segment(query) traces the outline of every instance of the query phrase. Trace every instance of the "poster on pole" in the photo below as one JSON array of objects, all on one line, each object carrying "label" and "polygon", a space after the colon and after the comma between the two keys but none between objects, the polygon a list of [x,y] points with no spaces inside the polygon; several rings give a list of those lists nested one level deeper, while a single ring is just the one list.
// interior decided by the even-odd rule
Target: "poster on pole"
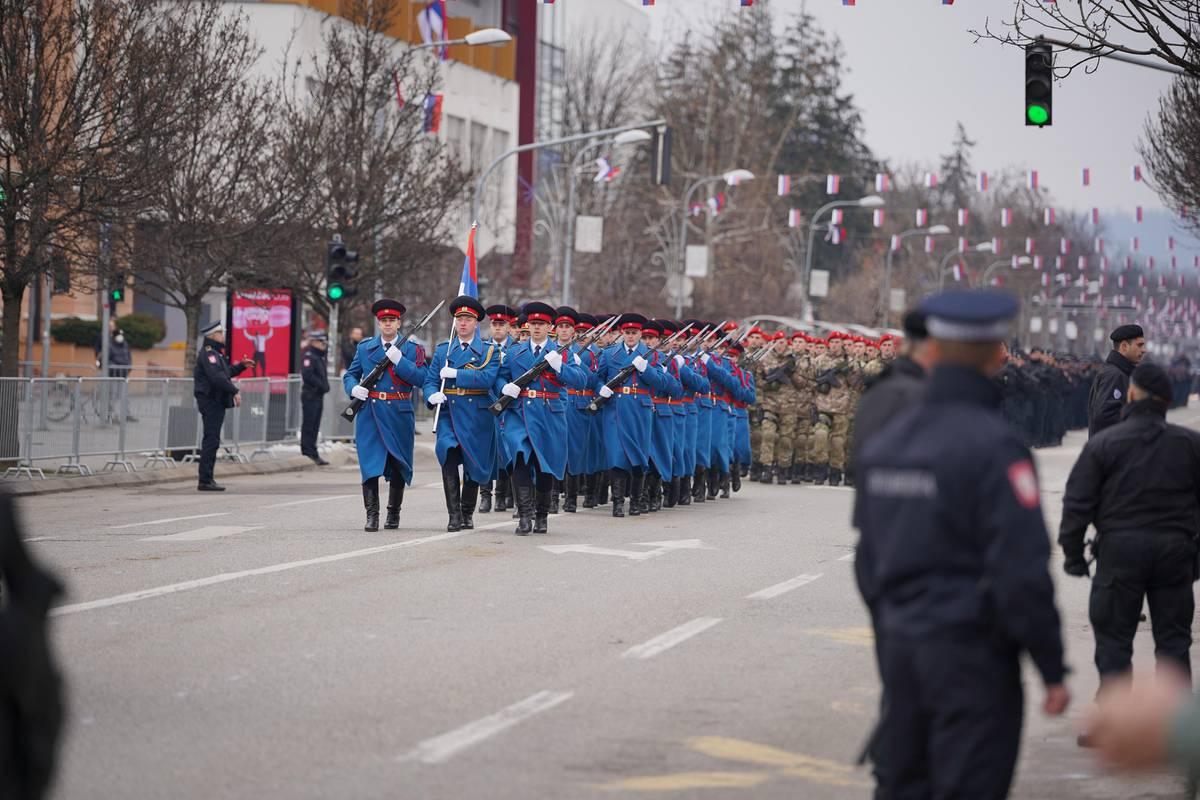
[{"label": "poster on pole", "polygon": [[291,367],[293,300],[291,292],[285,289],[248,289],[231,292],[231,326],[227,340],[230,362],[235,364],[244,359],[251,359],[254,365],[240,374],[241,378],[262,377],[287,377]]},{"label": "poster on pole", "polygon": [[810,277],[809,294],[812,297],[817,297],[822,298],[828,296],[829,284],[829,271],[825,270],[813,270]]},{"label": "poster on pole", "polygon": [[686,249],[685,260],[685,276],[695,278],[703,278],[708,276],[708,270],[709,250],[707,245],[688,245]]},{"label": "poster on pole", "polygon": [[890,289],[889,312],[898,313],[905,311],[907,307],[907,302],[906,291],[903,289]]},{"label": "poster on pole", "polygon": [[603,217],[595,216],[581,216],[576,216],[575,239],[574,245],[576,252],[587,253],[601,253],[603,245]]}]

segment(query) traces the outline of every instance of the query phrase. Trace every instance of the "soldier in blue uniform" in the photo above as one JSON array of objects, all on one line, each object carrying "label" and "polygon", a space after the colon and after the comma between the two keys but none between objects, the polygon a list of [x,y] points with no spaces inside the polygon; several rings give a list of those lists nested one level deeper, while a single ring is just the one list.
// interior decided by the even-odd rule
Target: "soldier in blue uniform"
[{"label": "soldier in blue uniform", "polygon": [[203,430],[198,468],[198,491],[224,491],[224,487],[216,483],[214,477],[214,467],[226,410],[240,404],[239,389],[231,380],[254,363],[252,359],[244,359],[240,364],[231,366],[225,356],[225,332],[222,322],[216,322],[201,330],[204,340],[194,368],[194,388],[193,392],[202,421]]},{"label": "soldier in blue uniform", "polygon": [[[577,487],[583,494],[582,507],[587,508],[595,508],[599,503],[598,495],[601,478],[607,476],[607,471],[602,426],[602,416],[585,414],[587,435],[581,476]],[[594,384],[594,376],[599,366],[599,360],[602,349],[597,341],[575,351],[581,360],[581,366],[588,371],[590,384]],[[602,317],[580,312],[577,330],[582,333],[607,322],[611,317]],[[587,401],[581,404],[586,407],[594,395],[594,390],[589,388],[580,396]]]},{"label": "soldier in blue uniform", "polygon": [[[671,483],[664,499],[665,507],[691,504],[691,480],[696,467],[696,451],[694,442],[697,434],[698,420],[697,398],[698,394],[708,394],[710,390],[709,382],[689,365],[684,356],[676,353],[671,356],[668,368],[672,376],[681,383],[680,399],[673,409],[676,414],[676,433],[673,443]],[[668,336],[680,329],[681,324],[663,319],[662,324],[664,336]],[[685,332],[678,341],[681,349],[688,342],[689,334]]]},{"label": "soldier in blue uniform", "polygon": [[491,392],[500,368],[501,357],[497,345],[483,342],[477,327],[486,313],[481,303],[471,296],[459,296],[449,305],[454,321],[454,333],[449,341],[438,344],[425,377],[423,394],[429,407],[442,406],[438,414],[436,452],[441,468],[443,486],[448,515],[447,532],[474,528],[473,515],[480,486],[494,480],[497,468],[499,444],[496,420],[489,409],[492,399]]},{"label": "soldier in blue uniform", "polygon": [[[405,486],[412,481],[415,426],[413,387],[422,385],[425,377],[425,353],[419,346],[411,342],[396,346],[405,306],[395,300],[385,298],[375,302],[372,308],[381,333],[359,343],[352,362],[343,376],[344,389],[349,396],[362,400],[364,404],[355,418],[355,436],[366,516],[364,531],[378,531],[380,506],[379,477],[383,476],[389,484],[385,529],[397,529]],[[385,357],[391,362],[372,390],[362,386],[360,382]]]},{"label": "soldier in blue uniform", "polygon": [[[490,332],[486,342],[497,347],[501,357],[514,342],[509,334],[510,326],[516,322],[517,312],[509,306],[502,304],[495,304],[485,309],[490,325]],[[495,510],[498,512],[513,508],[510,479],[507,470],[499,463],[497,478],[480,485],[479,513],[489,513],[492,509],[493,486],[495,489]],[[498,398],[492,396],[493,401]]]},{"label": "soldier in blue uniform", "polygon": [[[631,500],[629,515],[636,516],[642,512],[640,500],[648,464],[654,413],[652,391],[665,391],[668,384],[667,375],[661,367],[651,368],[649,348],[640,340],[646,319],[642,314],[628,313],[622,315],[618,324],[623,339],[602,352],[594,380],[597,393],[611,400],[602,409],[602,425],[611,484],[613,517],[624,517],[624,499],[627,493]],[[620,371],[631,364],[635,370],[625,382],[614,390],[607,387],[606,383],[616,377]]]},{"label": "soldier in blue uniform", "polygon": [[746,348],[740,343],[734,343],[727,348],[726,355],[733,374],[741,388],[733,397],[733,465],[731,465],[732,488],[735,493],[741,490],[741,478],[748,474],[752,460],[752,454],[748,407],[756,402],[756,391],[754,375],[740,367],[739,361]]},{"label": "soldier in blue uniform", "polygon": [[[592,444],[593,417],[585,411],[595,394],[590,387],[585,389],[567,388],[568,402],[564,405],[568,424],[568,439],[566,476],[561,486],[564,495],[562,511],[575,514],[579,497],[588,472],[589,448]],[[555,324],[556,342],[560,348],[566,346],[573,361],[588,372],[589,384],[591,371],[583,362],[584,350],[579,345],[571,343],[577,334],[594,327],[594,323],[589,316],[566,305],[556,309]],[[551,514],[556,510],[552,500]]]},{"label": "soldier in blue uniform", "polygon": [[880,797],[949,797],[988,800],[1007,797],[1018,751],[1024,706],[1020,664],[1021,651],[1029,652],[1046,688],[1043,711],[1061,715],[1069,704],[1059,618],[1048,568],[1049,546],[1032,455],[1000,414],[1000,393],[990,377],[1005,364],[1004,341],[1018,306],[1014,297],[998,292],[954,291],[931,297],[922,304],[936,362],[923,402],[903,412],[865,443],[859,461],[854,523],[861,533],[855,564],[858,585],[872,618],[883,685],[881,722],[872,746]]},{"label": "soldier in blue uniform", "polygon": [[[703,348],[705,343],[700,343],[688,360],[688,364],[701,376],[709,387],[707,391],[696,395],[697,423],[695,436],[692,440],[694,462],[691,485],[690,502],[702,503],[706,501],[707,494],[705,488],[707,477],[712,460],[713,418],[716,408],[716,394],[719,389],[717,381],[710,377],[707,365],[709,356]],[[706,328],[711,330],[714,323],[702,320],[684,320],[683,324],[691,324],[694,330],[698,332]]]},{"label": "soldier in blue uniform", "polygon": [[[653,390],[652,395],[655,413],[651,431],[649,454],[650,458],[642,498],[642,511],[656,512],[662,508],[664,487],[669,487],[673,475],[674,445],[676,423],[674,407],[682,404],[682,385],[668,367],[669,358],[655,351],[650,358],[651,367],[664,370],[665,380],[662,388]],[[657,320],[648,320],[642,331],[642,342],[649,348],[657,348],[665,332],[662,323]]]},{"label": "soldier in blue uniform", "polygon": [[322,330],[308,334],[308,345],[302,358],[301,377],[301,397],[302,419],[300,445],[302,454],[321,466],[329,464],[317,452],[317,439],[324,402],[324,396],[330,391],[325,354],[327,335]]},{"label": "soldier in blue uniform", "polygon": [[[548,336],[557,315],[554,307],[542,302],[530,302],[523,309],[530,335],[529,341],[513,346],[505,356],[495,384],[497,392],[514,399],[503,415],[503,433],[516,495],[518,516],[517,535],[548,532],[548,518],[553,481],[563,479],[566,470],[569,433],[566,415],[567,388],[588,389],[588,373],[576,364],[573,356],[560,354]],[[524,390],[512,381],[543,360],[550,366]]]},{"label": "soldier in blue uniform", "polygon": [[[714,408],[710,415],[711,431],[709,467],[707,474],[707,498],[711,500],[720,496],[726,499],[730,497],[730,471],[733,458],[733,449],[734,395],[741,392],[740,384],[733,374],[729,363],[721,353],[713,352],[700,357],[712,386]],[[708,336],[708,347],[713,348],[728,332],[736,330],[737,323],[728,323],[721,329],[713,330]]]}]

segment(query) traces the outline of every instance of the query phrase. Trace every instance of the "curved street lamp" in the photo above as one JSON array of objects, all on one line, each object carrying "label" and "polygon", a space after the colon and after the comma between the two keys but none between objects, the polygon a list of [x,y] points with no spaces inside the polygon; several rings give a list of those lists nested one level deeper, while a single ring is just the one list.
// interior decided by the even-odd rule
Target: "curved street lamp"
[{"label": "curved street lamp", "polygon": [[812,270],[813,250],[816,227],[824,213],[833,209],[853,207],[869,209],[877,209],[886,205],[884,198],[878,195],[868,195],[857,200],[847,201],[834,201],[819,208],[809,225],[809,231],[804,270],[801,281],[801,289],[804,293],[804,317],[806,321],[812,321],[812,305],[808,295],[810,277]]},{"label": "curved street lamp", "polygon": [[[880,316],[882,324],[886,327],[890,316],[890,298],[893,249],[889,246],[885,262],[885,274],[880,297]],[[903,240],[911,236],[920,235],[946,235],[951,233],[951,229],[945,224],[937,224],[926,228],[916,228],[907,230],[898,235],[898,244],[902,244]]]},{"label": "curved street lamp", "polygon": [[512,35],[498,28],[484,28],[467,34],[464,38],[452,40],[438,41],[413,45],[411,47],[415,50],[421,50],[460,45],[475,46],[498,45],[512,41]]},{"label": "curved street lamp", "polygon": [[990,253],[994,252],[994,244],[990,241],[985,241],[969,247],[966,251],[962,252],[952,251],[945,256],[941,262],[938,269],[938,292],[943,290],[946,276],[948,272],[947,263],[953,258],[957,256],[962,256],[971,253]]},{"label": "curved street lamp", "polygon": [[686,253],[689,223],[688,211],[691,198],[696,190],[707,183],[720,180],[731,186],[755,179],[754,173],[745,169],[737,168],[721,174],[707,176],[692,182],[684,193],[682,207],[682,219],[679,240],[679,254],[678,259],[680,280],[674,308],[675,319],[679,319],[682,315],[683,301],[683,280],[686,276]]},{"label": "curved street lamp", "polygon": [[[989,278],[994,271],[1000,267],[1013,264],[1011,260],[998,260],[985,269],[977,286],[987,286]],[[1017,264],[1022,266],[1032,264],[1032,259],[1027,256],[1022,256],[1017,259]]]}]

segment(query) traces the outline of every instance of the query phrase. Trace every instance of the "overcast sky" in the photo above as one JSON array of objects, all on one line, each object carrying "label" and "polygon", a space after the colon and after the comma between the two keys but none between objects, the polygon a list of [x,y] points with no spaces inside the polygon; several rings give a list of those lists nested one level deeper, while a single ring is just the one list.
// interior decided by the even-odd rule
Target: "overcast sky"
[{"label": "overcast sky", "polygon": [[[985,41],[976,43],[969,29],[982,28],[988,15],[1011,9],[1012,0],[963,0],[946,7],[937,0],[859,0],[856,7],[843,7],[840,0],[769,0],[779,27],[804,6],[843,41],[850,70],[845,79],[865,117],[866,140],[875,153],[896,163],[920,162],[932,165],[949,149],[956,122],[961,120],[976,143],[975,168],[997,173],[1006,167],[1037,168],[1041,185],[1050,189],[1063,207],[1117,209],[1132,217],[1134,207],[1161,208],[1157,196],[1146,185],[1132,182],[1132,166],[1141,163],[1134,147],[1145,121],[1170,79],[1167,74],[1106,61],[1093,76],[1078,71],[1054,87],[1054,124],[1045,130],[1023,126],[1023,57],[1021,51]],[[689,26],[739,12],[737,0],[662,0],[643,12],[651,16],[657,37],[673,37]],[[1081,169],[1091,167],[1091,187],[1081,186]]]}]

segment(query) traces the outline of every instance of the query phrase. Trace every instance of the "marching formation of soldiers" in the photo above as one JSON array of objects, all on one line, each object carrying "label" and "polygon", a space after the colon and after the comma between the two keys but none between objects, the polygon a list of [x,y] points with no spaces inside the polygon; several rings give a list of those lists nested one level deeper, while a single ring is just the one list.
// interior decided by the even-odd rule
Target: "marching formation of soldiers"
[{"label": "marching formation of soldiers", "polygon": [[384,528],[397,528],[405,485],[412,481],[415,387],[435,414],[436,454],[441,463],[449,532],[474,528],[474,513],[515,509],[516,534],[547,533],[550,514],[611,504],[612,517],[634,516],[727,497],[738,490],[751,461],[750,407],[757,399],[754,374],[739,366],[746,331],[736,324],[689,320],[649,319],[638,313],[592,315],[539,302],[528,302],[519,312],[502,304],[485,308],[477,299],[463,295],[450,303],[454,332],[429,355],[398,333],[405,307],[395,300],[381,299],[372,307],[382,333],[361,342],[342,380],[347,394],[362,404],[354,419],[368,531],[379,530],[380,476],[390,483]]}]

